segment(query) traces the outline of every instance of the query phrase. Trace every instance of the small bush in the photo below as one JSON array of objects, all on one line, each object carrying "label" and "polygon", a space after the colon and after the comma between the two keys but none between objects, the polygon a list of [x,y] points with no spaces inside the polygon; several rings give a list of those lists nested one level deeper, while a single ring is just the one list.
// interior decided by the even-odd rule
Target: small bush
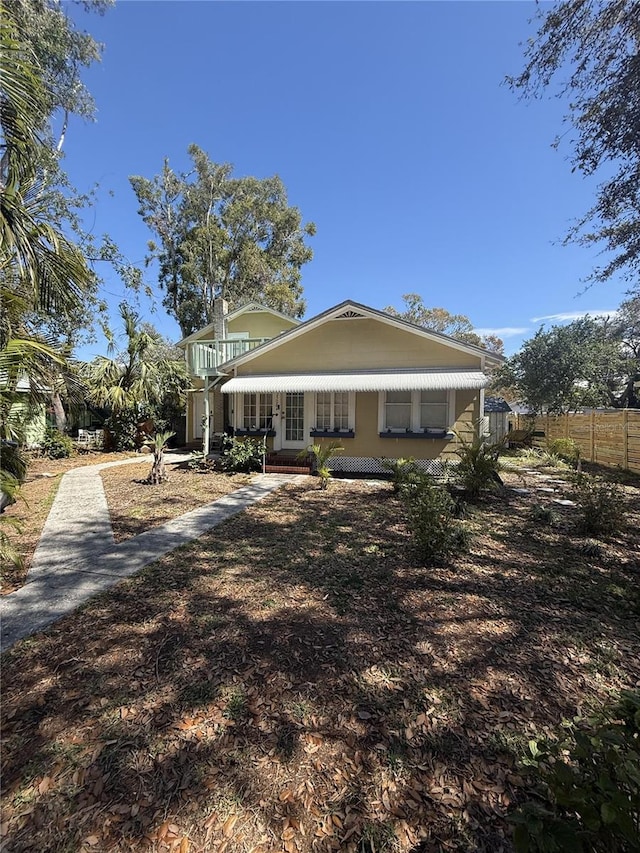
[{"label": "small bush", "polygon": [[624,514],[623,492],[618,485],[583,474],[574,477],[572,492],[572,497],[578,504],[581,512],[580,529],[583,534],[594,536],[611,534],[620,530],[623,524]]},{"label": "small bush", "polygon": [[547,507],[540,504],[536,504],[530,509],[529,517],[532,523],[539,526],[553,526],[556,521],[556,516],[550,507]]},{"label": "small bush", "polygon": [[70,438],[51,426],[47,426],[41,446],[41,450],[43,455],[51,459],[69,458],[73,450],[73,442]]},{"label": "small bush", "polygon": [[558,438],[547,441],[547,451],[550,456],[561,460],[568,463],[574,467],[578,466],[580,459],[580,448],[576,442],[570,438]]},{"label": "small bush", "polygon": [[500,442],[493,444],[489,443],[484,436],[477,436],[470,442],[462,436],[457,435],[461,443],[455,453],[461,458],[457,468],[457,475],[460,483],[470,498],[477,498],[482,490],[489,489],[504,488],[498,473],[501,469],[500,456],[504,449],[504,443]]},{"label": "small bush", "polygon": [[303,459],[310,453],[313,458],[313,465],[314,471],[320,479],[320,488],[324,490],[328,487],[329,480],[332,478],[331,460],[335,454],[344,450],[344,447],[336,441],[332,441],[329,445],[316,444],[312,445],[298,454],[298,459]]},{"label": "small bush", "polygon": [[448,491],[438,484],[428,474],[421,474],[420,478],[402,489],[407,508],[407,522],[421,557],[428,562],[437,562],[466,549],[469,539],[468,533],[455,516],[456,505]]},{"label": "small bush", "polygon": [[246,473],[262,470],[263,444],[261,440],[247,438],[239,439],[234,437],[224,436],[222,448],[222,455],[219,463],[224,471]]},{"label": "small bush", "polygon": [[138,424],[140,417],[138,413],[133,409],[123,409],[116,414],[112,414],[105,422],[104,425],[110,449],[118,452],[135,450],[140,446]]},{"label": "small bush", "polygon": [[593,718],[575,718],[569,729],[569,736],[553,743],[529,741],[530,755],[522,762],[536,778],[536,800],[525,804],[512,815],[511,821],[515,828],[514,839],[517,853],[563,853],[567,851],[601,851],[605,853],[630,853],[637,850],[640,832],[640,691],[624,691],[620,700]]},{"label": "small bush", "polygon": [[421,470],[413,457],[393,459],[388,459],[383,457],[380,461],[383,468],[391,473],[392,477],[393,492],[397,494],[401,491],[403,487],[416,482],[421,477]]}]

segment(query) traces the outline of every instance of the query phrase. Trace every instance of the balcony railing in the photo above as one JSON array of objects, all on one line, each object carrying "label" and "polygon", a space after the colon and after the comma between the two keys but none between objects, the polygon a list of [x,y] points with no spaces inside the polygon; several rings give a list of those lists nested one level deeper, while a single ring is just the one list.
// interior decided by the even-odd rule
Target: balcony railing
[{"label": "balcony railing", "polygon": [[202,340],[187,344],[186,357],[188,370],[191,375],[204,376],[216,373],[220,365],[249,351],[266,342],[270,338],[244,338],[242,339],[234,339]]}]

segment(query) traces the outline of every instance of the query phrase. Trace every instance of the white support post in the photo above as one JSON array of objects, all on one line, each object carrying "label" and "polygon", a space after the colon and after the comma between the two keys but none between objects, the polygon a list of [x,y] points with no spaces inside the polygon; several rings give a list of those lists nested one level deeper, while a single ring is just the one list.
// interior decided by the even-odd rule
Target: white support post
[{"label": "white support post", "polygon": [[205,380],[203,403],[203,427],[202,431],[203,443],[203,453],[205,458],[208,456],[210,448],[210,380],[208,375]]}]

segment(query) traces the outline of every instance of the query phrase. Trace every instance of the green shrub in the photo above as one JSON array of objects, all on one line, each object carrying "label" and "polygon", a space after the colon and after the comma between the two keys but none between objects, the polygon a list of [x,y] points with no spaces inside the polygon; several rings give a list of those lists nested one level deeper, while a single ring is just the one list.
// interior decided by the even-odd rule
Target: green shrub
[{"label": "green shrub", "polygon": [[383,457],[380,461],[383,468],[392,474],[393,493],[398,493],[406,486],[416,482],[421,477],[421,469],[415,461],[413,457],[393,459],[388,459]]},{"label": "green shrub", "polygon": [[138,434],[138,423],[141,417],[136,410],[132,408],[127,408],[113,414],[105,421],[104,426],[107,431],[109,444],[109,449],[119,452],[135,450],[139,447]]},{"label": "green shrub", "polygon": [[624,514],[623,492],[617,484],[609,482],[584,474],[580,474],[574,477],[572,491],[572,497],[578,503],[581,514],[579,525],[582,533],[593,536],[612,534],[620,530],[623,524]]},{"label": "green shrub", "polygon": [[556,522],[556,515],[551,508],[540,504],[536,504],[531,507],[529,515],[530,521],[534,524],[540,526],[553,526]]},{"label": "green shrub", "polygon": [[510,819],[515,828],[514,840],[517,853],[564,853],[570,851],[613,853],[630,853],[639,849],[640,829],[640,690],[624,692],[620,700],[610,708],[591,718],[575,718],[569,729],[569,736],[552,743],[530,741],[530,755],[522,763],[530,768],[536,783],[536,799],[521,806]]},{"label": "green shrub", "polygon": [[313,470],[320,479],[320,489],[326,489],[329,481],[332,477],[332,471],[330,465],[331,460],[335,454],[344,450],[344,447],[336,441],[333,441],[327,445],[317,444],[311,445],[297,455],[300,460],[305,457],[310,453],[313,457]]},{"label": "green shrub", "polygon": [[477,498],[482,490],[489,489],[504,488],[498,473],[501,469],[500,456],[504,449],[504,441],[493,444],[488,442],[485,436],[476,436],[471,442],[458,433],[460,446],[455,450],[460,459],[457,469],[457,476],[460,483],[470,498]]},{"label": "green shrub", "polygon": [[51,459],[69,458],[73,450],[73,443],[70,437],[65,435],[52,426],[47,426],[45,432],[41,445],[41,453]]},{"label": "green shrub", "polygon": [[223,440],[220,464],[223,470],[231,472],[238,472],[247,473],[262,470],[263,443],[260,439],[238,438],[226,436]]},{"label": "green shrub", "polygon": [[580,448],[576,442],[570,438],[558,438],[547,441],[547,451],[549,455],[568,463],[574,467],[577,467],[580,460]]},{"label": "green shrub", "polygon": [[440,561],[467,548],[469,539],[468,533],[455,516],[456,506],[455,502],[447,490],[438,484],[428,474],[423,473],[419,478],[402,489],[407,508],[407,523],[421,558],[428,562]]}]

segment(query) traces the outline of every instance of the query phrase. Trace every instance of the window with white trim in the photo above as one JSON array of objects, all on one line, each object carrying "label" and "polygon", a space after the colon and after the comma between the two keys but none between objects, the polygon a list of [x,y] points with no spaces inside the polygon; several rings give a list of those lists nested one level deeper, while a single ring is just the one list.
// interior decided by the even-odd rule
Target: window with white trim
[{"label": "window with white trim", "polygon": [[445,390],[438,390],[426,391],[424,390],[420,392],[420,429],[444,429],[448,428],[449,408],[448,392]]},{"label": "window with white trim", "polygon": [[273,394],[243,394],[243,409],[242,428],[246,430],[267,429],[271,429],[272,425],[273,409]]},{"label": "window with white trim", "polygon": [[349,392],[317,392],[316,396],[315,409],[315,430],[320,431],[346,431],[353,427],[353,414],[354,410],[353,401],[354,395]]},{"label": "window with white trim", "polygon": [[454,391],[442,390],[430,391],[389,391],[380,393],[379,401],[379,426],[381,432],[423,432],[447,430],[455,421],[454,406]]},{"label": "window with white trim", "polygon": [[412,391],[387,391],[384,408],[384,429],[399,430],[405,431],[412,428]]}]

